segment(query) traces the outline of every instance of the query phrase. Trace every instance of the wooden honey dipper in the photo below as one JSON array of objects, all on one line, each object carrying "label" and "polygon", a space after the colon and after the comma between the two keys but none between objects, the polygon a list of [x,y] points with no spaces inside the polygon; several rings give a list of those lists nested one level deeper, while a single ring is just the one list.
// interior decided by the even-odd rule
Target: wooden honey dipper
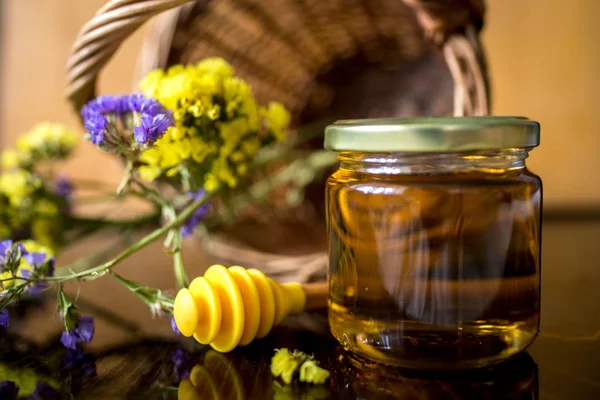
[{"label": "wooden honey dipper", "polygon": [[195,278],[187,288],[181,289],[176,296],[173,313],[176,324],[181,334],[187,337],[193,337],[202,344],[208,344],[218,352],[229,352],[239,345],[246,345],[256,338],[261,338],[267,335],[273,326],[281,322],[286,316],[306,310],[323,308],[327,307],[328,286],[326,282],[304,284],[296,283],[287,283],[279,284],[256,269],[247,269],[237,266],[226,268],[221,265],[213,265],[200,277]]}]

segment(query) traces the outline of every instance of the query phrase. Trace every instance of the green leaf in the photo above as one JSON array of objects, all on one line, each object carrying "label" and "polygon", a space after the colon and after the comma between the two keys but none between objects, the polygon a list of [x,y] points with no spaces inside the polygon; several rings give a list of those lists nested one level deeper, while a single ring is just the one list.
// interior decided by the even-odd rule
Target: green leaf
[{"label": "green leaf", "polygon": [[139,283],[125,278],[113,272],[112,274],[115,278],[132,292],[139,298],[143,301],[150,306],[152,311],[155,312],[157,305],[162,305],[163,300],[162,291],[157,289],[142,285]]},{"label": "green leaf", "polygon": [[42,264],[38,266],[37,271],[41,276],[46,276],[49,274],[51,265],[52,265],[53,261],[51,258],[46,258]]},{"label": "green leaf", "polygon": [[63,290],[61,285],[57,285],[58,289],[57,300],[57,309],[58,313],[62,315],[64,320],[65,329],[68,333],[77,325],[78,321],[78,316],[76,312],[76,308]]},{"label": "green leaf", "polygon": [[20,266],[22,255],[21,247],[18,243],[14,243],[9,252],[8,258],[5,264],[5,268],[9,271],[14,275],[15,275],[17,271]]}]

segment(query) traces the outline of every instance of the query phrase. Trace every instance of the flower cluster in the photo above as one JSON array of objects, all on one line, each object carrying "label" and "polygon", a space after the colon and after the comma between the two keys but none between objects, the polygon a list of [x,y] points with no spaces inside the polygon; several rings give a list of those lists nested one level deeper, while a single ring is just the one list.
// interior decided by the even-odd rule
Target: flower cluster
[{"label": "flower cluster", "polygon": [[54,192],[54,188],[48,187],[42,178],[32,171],[24,169],[14,169],[0,174],[0,239],[30,238],[42,244],[55,249],[61,245],[61,236],[69,208],[69,198],[70,192],[66,194]]},{"label": "flower cluster", "polygon": [[[33,295],[39,294],[46,286],[45,278],[53,276],[54,272],[54,257],[51,249],[42,246],[32,241],[26,241],[18,243],[14,243],[10,240],[0,241],[0,278],[1,286],[0,297],[16,301],[23,291]],[[8,311],[5,307],[0,314],[0,325],[4,326],[8,326],[9,322],[9,315]],[[15,292],[11,289],[17,289]]]},{"label": "flower cluster", "polygon": [[59,124],[42,123],[35,126],[31,131],[19,138],[15,148],[5,150],[2,154],[2,162],[4,170],[0,175],[0,240],[30,238],[42,244],[56,249],[61,243],[63,227],[69,211],[69,205],[72,186],[63,178],[55,183],[38,168],[46,162],[54,162],[62,160],[71,154],[78,142],[78,137],[74,132]]},{"label": "flower cluster", "polygon": [[280,377],[286,384],[290,384],[297,374],[300,382],[304,382],[318,384],[324,383],[330,375],[330,372],[320,367],[318,362],[311,356],[297,350],[290,352],[286,347],[276,351],[271,361],[271,372],[276,377]]},{"label": "flower cluster", "polygon": [[79,137],[76,133],[65,126],[60,124],[46,122],[37,124],[28,132],[22,135],[18,140],[14,149],[5,150],[2,155],[2,165],[4,169],[22,168],[29,169],[37,162],[42,161],[55,161],[64,159],[69,156],[79,141]]},{"label": "flower cluster", "polygon": [[107,151],[112,151],[123,154],[139,149],[144,149],[156,142],[173,124],[172,114],[153,98],[147,98],[139,94],[119,96],[101,96],[91,101],[82,108],[81,114],[92,143]]},{"label": "flower cluster", "polygon": [[[25,280],[33,278],[40,278],[52,276],[54,272],[54,254],[51,249],[30,240],[14,243],[10,240],[0,241],[0,278],[2,281],[2,286],[4,290],[8,289],[16,285],[25,283]],[[31,294],[38,294],[43,287],[43,282],[39,281],[34,284],[27,284],[27,291]],[[12,262],[16,263],[14,267],[9,264]]]},{"label": "flower cluster", "polygon": [[160,177],[175,178],[181,181],[182,185],[190,190],[204,189],[211,192],[223,186],[233,188],[237,186],[240,178],[247,174],[250,162],[261,147],[273,142],[284,140],[290,120],[290,115],[281,104],[272,103],[266,108],[258,107],[248,83],[234,75],[233,68],[222,59],[210,58],[193,65],[171,67],[168,71],[157,70],[150,72],[142,82],[141,87],[145,94],[155,98],[173,113],[175,125],[151,148],[142,153],[139,160],[145,164],[138,169],[143,180],[152,181]]},{"label": "flower cluster", "polygon": [[32,400],[60,399],[63,398],[59,390],[59,383],[47,377],[38,374],[33,368],[20,369],[15,369],[13,365],[8,365],[0,364],[0,376],[7,380],[0,381],[0,399],[7,400],[15,400],[19,398],[26,398]]},{"label": "flower cluster", "polygon": [[[188,281],[184,266],[182,239],[190,235],[214,207],[215,214],[225,210],[234,217],[246,197],[246,188],[258,182],[249,173],[260,168],[268,169],[264,156],[258,164],[255,159],[262,148],[285,141],[291,116],[281,104],[275,102],[259,107],[249,85],[234,73],[233,68],[222,59],[211,58],[189,66],[175,66],[166,71],[151,71],[140,85],[144,94],[98,97],[85,105],[81,111],[88,138],[97,148],[115,154],[125,161],[124,176],[115,193],[107,197],[112,200],[133,196],[149,203],[151,211],[141,217],[124,221],[114,218],[71,215],[74,185],[62,175],[54,175],[55,167],[49,163],[65,159],[74,149],[78,141],[77,134],[61,125],[45,123],[37,125],[19,140],[14,148],[3,151],[0,178],[0,326],[9,326],[10,306],[24,295],[35,295],[53,283],[58,293],[58,312],[65,324],[60,341],[66,347],[75,351],[80,343],[90,343],[94,334],[93,317],[82,316],[63,290],[63,283],[109,275],[121,283],[158,313],[173,313],[174,301],[159,290],[127,279],[114,272],[113,266],[163,236],[165,251],[172,255],[174,271],[178,286],[187,287]],[[54,256],[63,244],[109,227],[123,234],[152,224],[156,229],[108,261],[101,251],[85,260],[58,269],[54,277]],[[285,379],[299,371],[301,380],[320,381],[326,375],[307,356],[291,369],[284,362]],[[213,229],[226,221],[223,214],[215,215],[205,229]],[[273,147],[267,158],[276,153],[285,159],[289,147]],[[273,191],[270,187],[251,197],[253,201],[262,201]],[[76,200],[106,201],[106,193],[100,198],[78,196]],[[14,391],[14,387],[6,383],[6,390]]]}]

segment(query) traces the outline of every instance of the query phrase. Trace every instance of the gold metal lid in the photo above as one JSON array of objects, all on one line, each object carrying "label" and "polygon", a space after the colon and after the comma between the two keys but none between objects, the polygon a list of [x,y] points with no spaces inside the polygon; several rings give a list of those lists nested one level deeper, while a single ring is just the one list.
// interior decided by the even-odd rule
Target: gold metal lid
[{"label": "gold metal lid", "polygon": [[463,151],[512,148],[528,148],[538,146],[540,141],[540,124],[524,117],[456,117],[450,118],[379,119],[342,120],[328,126],[325,131],[325,148],[334,151],[387,152],[459,152]]}]

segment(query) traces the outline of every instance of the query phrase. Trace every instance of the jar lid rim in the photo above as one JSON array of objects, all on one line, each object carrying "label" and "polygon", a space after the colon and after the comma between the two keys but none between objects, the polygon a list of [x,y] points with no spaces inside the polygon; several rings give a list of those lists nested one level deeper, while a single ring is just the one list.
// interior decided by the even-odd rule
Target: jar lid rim
[{"label": "jar lid rim", "polygon": [[513,148],[527,148],[539,146],[540,140],[540,124],[525,117],[509,116],[487,116],[483,117],[451,117],[366,119],[340,120],[326,127],[324,147],[329,150],[338,151],[386,152],[457,152],[462,151]]}]

